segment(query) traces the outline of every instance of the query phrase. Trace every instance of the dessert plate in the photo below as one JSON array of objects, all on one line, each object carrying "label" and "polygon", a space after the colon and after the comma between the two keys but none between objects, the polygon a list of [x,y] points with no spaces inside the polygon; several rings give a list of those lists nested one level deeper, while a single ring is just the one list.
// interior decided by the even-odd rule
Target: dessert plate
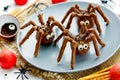
[{"label": "dessert plate", "polygon": [[[74,72],[81,71],[92,68],[99,65],[109,59],[116,51],[119,47],[120,39],[119,34],[120,36],[120,21],[118,17],[111,11],[101,6],[101,8],[105,14],[109,18],[110,22],[110,24],[106,26],[105,23],[99,14],[97,14],[98,18],[100,24],[102,29],[102,33],[100,36],[100,37],[106,44],[106,46],[105,47],[101,47],[98,43],[101,55],[98,59],[95,53],[94,47],[92,42],[89,44],[91,45],[90,49],[88,53],[84,55],[76,55],[75,66],[74,70],[73,68],[72,70],[70,66],[71,56],[71,51],[70,44],[68,43],[61,61],[59,62],[61,63],[57,63],[57,58],[64,38],[63,38],[58,42],[56,46],[55,46],[52,44],[48,46],[42,46],[41,44],[41,48],[40,48],[38,57],[35,58],[33,53],[34,53],[35,46],[36,42],[36,36],[35,31],[31,36],[22,46],[19,46],[19,44],[20,40],[24,37],[26,33],[30,28],[31,27],[28,27],[20,31],[17,37],[17,45],[20,52],[24,59],[31,64],[36,67],[43,70],[49,71],[62,73],[67,72]],[[45,22],[48,18],[48,17],[52,15],[56,20],[61,21],[67,10],[72,6],[76,4],[78,4],[79,5],[81,9],[86,9],[89,3],[85,2],[69,2],[65,3],[61,3],[56,5],[50,6],[50,7],[43,10],[43,17]],[[35,22],[37,25],[41,25],[40,24],[38,21],[38,19],[37,14],[32,14],[25,22],[25,23],[31,20]],[[70,31],[74,34],[76,34],[78,33],[77,26],[75,20],[74,20],[71,27]],[[57,36],[61,33],[59,29],[55,28],[54,29],[56,36]],[[64,25],[67,23],[68,19],[67,19]],[[40,13],[39,10],[38,13]]]}]

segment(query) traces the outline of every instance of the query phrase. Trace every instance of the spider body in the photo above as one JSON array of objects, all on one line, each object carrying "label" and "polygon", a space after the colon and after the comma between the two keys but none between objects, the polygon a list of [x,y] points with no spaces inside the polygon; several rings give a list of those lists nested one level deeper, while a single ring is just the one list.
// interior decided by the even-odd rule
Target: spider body
[{"label": "spider body", "polygon": [[32,27],[27,33],[24,38],[20,41],[20,45],[22,45],[29,37],[35,30],[36,32],[36,38],[37,40],[35,48],[34,55],[36,58],[38,55],[38,54],[40,47],[41,43],[43,45],[48,45],[52,43],[55,36],[54,32],[53,31],[53,27],[56,26],[62,31],[63,31],[63,28],[61,24],[60,26],[60,23],[53,18],[55,17],[51,16],[49,17],[46,23],[43,21],[43,19],[42,14],[39,14],[38,17],[38,19],[41,24],[40,26],[36,25],[33,21],[30,21],[21,27],[21,29],[23,29],[29,26],[30,25],[32,25]]},{"label": "spider body", "polygon": [[87,25],[85,25],[89,28],[93,28],[94,24],[94,20],[92,19],[88,16],[84,15],[83,17],[79,18],[78,17],[78,21],[79,29],[81,27],[80,22],[80,21],[84,21]]},{"label": "spider body", "polygon": [[[79,34],[75,36],[75,40],[78,44],[76,49],[76,53],[79,54],[85,54],[89,51],[90,47],[90,43],[85,41],[85,38],[84,40],[83,35]],[[71,47],[73,46],[72,44]]]},{"label": "spider body", "polygon": [[[43,29],[43,35],[41,40],[41,44],[44,45],[48,45],[52,43],[54,39],[55,35],[54,31],[53,30],[49,30],[51,29],[47,27],[49,26],[43,26],[42,24],[41,28],[39,25],[38,29],[39,27],[42,31]],[[36,36],[36,39],[38,39],[38,33]]]}]

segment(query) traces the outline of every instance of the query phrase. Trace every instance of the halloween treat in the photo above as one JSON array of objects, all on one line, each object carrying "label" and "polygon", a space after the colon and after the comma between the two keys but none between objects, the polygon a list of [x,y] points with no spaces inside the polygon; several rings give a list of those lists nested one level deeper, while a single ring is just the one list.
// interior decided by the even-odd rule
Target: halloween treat
[{"label": "halloween treat", "polygon": [[42,24],[40,26],[36,25],[33,21],[30,21],[21,27],[21,29],[23,29],[29,26],[30,25],[32,25],[32,27],[27,33],[24,38],[20,41],[20,45],[22,45],[29,37],[34,31],[37,31],[37,33],[36,37],[37,41],[34,53],[34,56],[37,57],[38,56],[38,52],[40,48],[40,44],[47,45],[51,44],[52,43],[55,36],[54,32],[53,31],[53,27],[56,26],[61,30],[63,31],[63,28],[58,21],[55,20],[53,16],[50,16],[47,21],[45,25],[45,22],[43,21],[42,14],[39,14],[38,16],[39,22]]},{"label": "halloween treat", "polygon": [[[78,35],[74,35],[67,30],[68,31],[64,30],[62,34],[63,35],[65,35],[65,37],[59,53],[59,55],[57,59],[58,63],[60,61],[63,55],[65,48],[67,44],[67,42],[70,42],[72,52],[71,61],[71,67],[73,70],[75,62],[75,56],[77,52],[79,54],[83,54],[87,53],[90,48],[90,44],[89,44],[92,40],[93,42],[93,43],[95,50],[96,55],[99,57],[100,55],[99,49],[97,43],[98,42],[102,47],[106,45],[105,44],[100,38],[94,28],[87,28],[87,26],[85,22],[83,21],[80,22],[81,28],[79,29],[81,29]],[[80,15],[75,13],[76,15],[80,17]],[[59,36],[56,40],[60,39]]]},{"label": "halloween treat", "polygon": [[[100,34],[102,32],[99,22],[97,18],[96,12],[94,11],[97,11],[102,17],[106,23],[107,24],[109,24],[109,20],[108,19],[103,12],[100,7],[101,6],[92,6],[94,5],[90,3],[88,6],[88,8],[84,10],[80,9],[79,5],[77,4],[73,6],[67,11],[65,15],[61,21],[62,25],[70,14],[70,19],[69,17],[68,22],[66,28],[66,29],[70,29],[70,26],[74,17],[77,17],[77,23],[79,27],[79,31],[81,26],[80,22],[83,21],[88,25],[85,25],[89,28],[93,28],[94,24],[96,25],[97,29],[97,30]],[[59,37],[60,37],[63,35],[61,34]],[[82,16],[77,16],[77,15],[81,15]],[[57,41],[54,42],[57,43]]]},{"label": "halloween treat", "polygon": [[[94,24],[96,24],[97,29],[100,34],[102,30],[101,29],[99,22],[97,18],[97,16],[95,12],[96,11],[100,14],[106,23],[107,24],[109,24],[109,20],[108,19],[103,12],[99,6],[92,6],[94,5],[90,3],[88,6],[89,7],[85,10],[80,9],[79,5],[77,4],[73,6],[67,11],[65,15],[61,21],[62,25],[70,14],[70,17],[66,26],[66,29],[70,29],[71,24],[74,17],[77,17],[77,23],[79,27],[79,31],[80,30],[81,24],[80,23],[81,21],[85,22],[87,27],[89,28],[93,28]],[[58,38],[59,39],[57,39],[53,42],[56,44],[63,35],[64,34],[60,34]],[[79,15],[81,16],[78,16]]]},{"label": "halloween treat", "polygon": [[5,15],[0,16],[0,36],[6,38],[13,38],[15,35],[16,37],[16,35],[19,30],[19,24],[20,26],[18,19],[11,15],[7,14]]},{"label": "halloween treat", "polygon": [[16,24],[12,23],[5,23],[1,28],[1,34],[7,36],[9,36],[15,34],[17,30],[17,28]]}]

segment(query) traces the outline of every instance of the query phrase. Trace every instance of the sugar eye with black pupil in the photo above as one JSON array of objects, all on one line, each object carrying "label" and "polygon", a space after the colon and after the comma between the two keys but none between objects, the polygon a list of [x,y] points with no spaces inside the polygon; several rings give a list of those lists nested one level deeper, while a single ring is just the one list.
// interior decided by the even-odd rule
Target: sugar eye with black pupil
[{"label": "sugar eye with black pupil", "polygon": [[85,21],[86,25],[89,25],[91,23],[88,21],[89,20]]},{"label": "sugar eye with black pupil", "polygon": [[48,41],[51,37],[51,35],[47,35],[46,38]]},{"label": "sugar eye with black pupil", "polygon": [[87,49],[88,47],[87,43],[86,45],[85,43],[83,46],[84,49]]},{"label": "sugar eye with black pupil", "polygon": [[81,50],[79,51],[83,50],[83,46],[81,45],[79,45],[78,48],[78,50]]},{"label": "sugar eye with black pupil", "polygon": [[14,26],[16,25],[10,24],[8,28],[11,30],[15,30],[16,27]]}]

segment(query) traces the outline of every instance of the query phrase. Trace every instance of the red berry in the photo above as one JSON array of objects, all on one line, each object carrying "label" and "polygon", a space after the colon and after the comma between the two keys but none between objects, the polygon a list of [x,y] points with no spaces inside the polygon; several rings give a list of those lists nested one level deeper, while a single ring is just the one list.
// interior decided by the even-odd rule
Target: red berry
[{"label": "red berry", "polygon": [[65,2],[67,0],[52,0],[52,4],[60,3],[61,2]]},{"label": "red berry", "polygon": [[115,64],[110,70],[110,74],[109,72],[111,80],[120,80],[120,63]]},{"label": "red berry", "polygon": [[16,57],[15,53],[9,50],[2,50],[0,53],[0,66],[5,69],[7,69],[11,68],[15,65],[16,61]]},{"label": "red berry", "polygon": [[28,0],[14,0],[16,5],[22,5],[26,4]]}]

